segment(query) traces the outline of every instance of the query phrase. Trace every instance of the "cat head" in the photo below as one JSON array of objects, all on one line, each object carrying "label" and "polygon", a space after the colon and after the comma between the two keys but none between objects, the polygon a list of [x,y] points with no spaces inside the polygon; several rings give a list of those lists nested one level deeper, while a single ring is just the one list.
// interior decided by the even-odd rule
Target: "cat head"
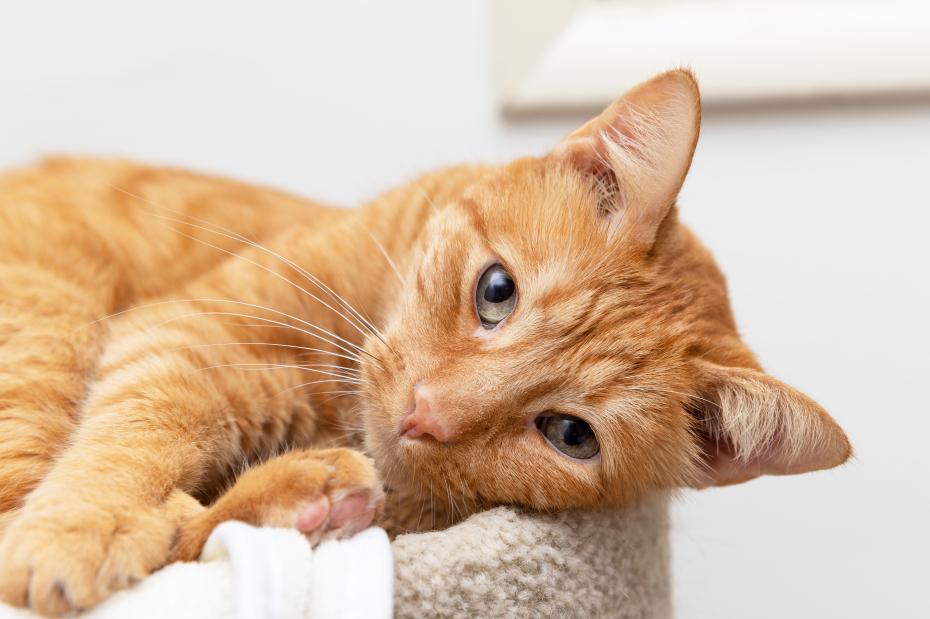
[{"label": "cat head", "polygon": [[514,503],[545,509],[622,504],[652,489],[730,484],[766,474],[791,474],[836,466],[849,458],[850,446],[842,430],[814,400],[764,373],[739,337],[730,310],[724,279],[709,253],[678,220],[675,201],[689,167],[698,136],[701,110],[698,88],[690,73],[678,70],[662,74],[630,91],[543,157],[522,159],[487,171],[453,199],[437,205],[415,253],[403,269],[404,287],[380,339],[370,338],[366,345],[384,364],[363,367],[370,389],[365,397],[368,446],[390,482],[402,482],[477,504]]}]

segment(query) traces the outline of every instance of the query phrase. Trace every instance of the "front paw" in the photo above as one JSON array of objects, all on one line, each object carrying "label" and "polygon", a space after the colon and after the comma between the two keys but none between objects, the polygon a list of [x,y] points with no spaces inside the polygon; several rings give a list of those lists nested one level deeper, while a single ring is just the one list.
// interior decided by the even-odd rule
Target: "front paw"
[{"label": "front paw", "polygon": [[147,510],[123,505],[106,507],[63,501],[54,505],[26,509],[9,525],[0,544],[0,600],[15,606],[28,607],[44,615],[55,616],[91,608],[114,592],[130,585],[166,562],[176,525],[164,519],[159,510]]},{"label": "front paw", "polygon": [[384,493],[381,481],[372,461],[356,450],[339,448],[310,452],[326,465],[328,474],[322,496],[309,503],[304,502],[297,515],[296,527],[313,541],[315,534],[324,539],[337,539],[351,536],[370,526],[384,506]]},{"label": "front paw", "polygon": [[205,512],[182,526],[173,558],[180,560],[196,559],[213,529],[223,521],[236,520],[259,526],[297,528],[314,544],[321,540],[348,537],[371,525],[384,502],[384,494],[378,474],[370,459],[353,449],[338,449],[294,451],[272,459],[243,473],[230,490]]}]

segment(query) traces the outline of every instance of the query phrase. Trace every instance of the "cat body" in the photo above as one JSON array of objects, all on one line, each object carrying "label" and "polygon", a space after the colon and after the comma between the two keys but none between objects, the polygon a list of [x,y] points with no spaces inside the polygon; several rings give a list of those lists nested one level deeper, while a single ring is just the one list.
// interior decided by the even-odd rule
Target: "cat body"
[{"label": "cat body", "polygon": [[850,455],[845,435],[815,402],[765,374],[736,331],[723,279],[711,255],[679,220],[674,202],[694,151],[701,110],[691,75],[675,70],[634,89],[547,155],[498,166],[461,166],[426,175],[355,210],[336,209],[241,183],[119,161],[56,159],[0,178],[0,581],[0,599],[51,615],[87,608],[171,560],[195,558],[213,527],[227,519],[298,528],[314,540],[349,535],[375,521],[394,533],[447,526],[479,509],[506,503],[542,509],[622,506],[652,491],[733,483],[767,473],[784,474],[836,466]]}]

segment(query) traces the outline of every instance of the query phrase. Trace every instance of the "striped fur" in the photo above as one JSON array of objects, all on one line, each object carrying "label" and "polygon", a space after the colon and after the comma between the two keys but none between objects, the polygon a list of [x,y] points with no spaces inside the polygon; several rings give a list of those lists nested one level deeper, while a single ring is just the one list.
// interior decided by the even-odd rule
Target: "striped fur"
[{"label": "striped fur", "polygon": [[[0,584],[0,599],[51,615],[88,607],[174,558],[194,559],[213,526],[227,518],[298,527],[313,538],[349,534],[375,517],[394,532],[446,526],[483,507],[512,503],[540,509],[623,505],[647,493],[678,487],[732,483],[766,473],[791,473],[834,466],[850,455],[844,434],[816,403],[764,373],[736,332],[722,276],[705,248],[679,223],[674,200],[693,154],[700,114],[696,85],[685,72],[671,72],[631,92],[544,157],[518,160],[505,166],[464,166],[429,174],[356,210],[331,209],[270,190],[184,172],[113,161],[54,159],[0,178]],[[489,261],[499,261],[512,274],[520,292],[516,311],[493,333],[481,328],[474,311],[475,281]],[[546,443],[531,420],[545,410],[577,415],[593,426],[602,447],[599,457],[585,463],[567,459]],[[398,430],[417,381],[427,381],[456,437],[451,443],[403,439]]]}]

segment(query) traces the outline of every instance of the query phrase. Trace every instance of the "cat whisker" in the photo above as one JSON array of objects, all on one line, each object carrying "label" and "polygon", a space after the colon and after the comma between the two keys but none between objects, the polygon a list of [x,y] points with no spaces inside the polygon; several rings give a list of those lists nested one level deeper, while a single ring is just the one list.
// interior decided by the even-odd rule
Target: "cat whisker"
[{"label": "cat whisker", "polygon": [[340,397],[346,397],[350,396],[357,397],[365,392],[358,390],[334,390],[330,391],[319,392],[315,395],[337,394],[324,401],[326,402],[331,401]]},{"label": "cat whisker", "polygon": [[[288,329],[293,327],[287,324],[281,325],[264,324],[256,323],[243,322],[239,323],[231,323],[235,326],[251,328],[274,329]],[[318,353],[326,353],[330,351],[321,350],[308,347],[299,347]],[[311,352],[301,353],[302,354],[312,354]]]},{"label": "cat whisker", "polygon": [[236,232],[191,216],[185,215],[190,218],[201,222],[214,228],[213,232],[217,234],[228,233],[233,236],[226,238],[232,238],[265,252],[282,261],[293,268],[306,279],[328,294],[333,300],[350,313],[386,345],[391,348],[381,337],[381,332],[372,322],[327,284],[298,264],[266,247]]},{"label": "cat whisker", "polygon": [[[209,343],[188,345],[176,347],[172,350],[219,347],[242,346],[259,346],[276,347],[292,349],[298,349],[304,352],[296,354],[298,357],[319,354],[331,355],[346,359],[354,362],[357,358],[351,358],[331,351],[298,345],[266,342],[248,341],[250,342],[244,342]],[[345,366],[333,365],[332,368],[341,368],[348,371],[361,374],[361,371],[356,368]],[[268,328],[283,328],[277,326],[269,325]],[[261,327],[265,325],[247,325]]]},{"label": "cat whisker", "polygon": [[349,377],[362,381],[364,379],[357,370],[334,364],[305,364],[301,363],[295,365],[300,368],[310,367],[323,368],[328,368],[335,372],[338,372]]},{"label": "cat whisker", "polygon": [[[259,316],[234,312],[208,311],[202,311],[200,312],[193,312],[173,317],[150,327],[150,329],[159,328],[174,321],[199,316],[232,316],[268,322],[268,323],[288,327],[332,345],[358,361],[358,355],[351,350],[318,334],[287,323]],[[304,321],[299,321],[328,334],[330,332]],[[369,356],[380,364],[380,360],[369,353],[360,349],[360,352]],[[255,307],[262,308],[251,304],[244,304]],[[241,302],[227,301],[233,303],[239,303]],[[276,312],[288,316],[288,315],[280,312]],[[350,342],[346,342],[353,346]]]},{"label": "cat whisker", "polygon": [[[167,217],[156,212],[150,213],[154,216],[174,221],[183,225],[187,225],[243,243],[274,257],[294,269],[306,279],[328,294],[336,302],[353,315],[389,348],[377,328],[347,301],[321,280],[296,263],[265,246],[239,233],[219,225],[173,209],[162,207],[162,209],[204,225],[199,226],[188,221]],[[150,201],[138,195],[111,184],[111,188],[140,201],[153,209],[159,208]],[[194,240],[203,243],[227,253],[232,253],[224,249],[216,247],[199,239],[188,236]],[[346,317],[327,304],[324,304],[352,324]]]},{"label": "cat whisker", "polygon": [[[324,380],[311,381],[298,384],[280,391],[273,395],[273,399],[287,392],[305,387],[319,384],[334,383],[341,384],[347,382],[340,379],[322,379]],[[320,392],[316,395],[323,395],[336,393],[345,394],[362,394],[365,392],[361,390],[341,390],[337,391],[328,391]]]},{"label": "cat whisker", "polygon": [[[375,334],[371,326],[362,321],[358,323],[342,312],[338,310],[315,294],[274,270],[243,255],[223,248],[184,232],[174,229],[177,234],[252,265],[293,287],[303,294],[316,301],[344,320],[355,329],[365,338],[369,333]],[[154,217],[199,229],[243,242],[248,242],[240,238],[175,218],[169,217],[156,213],[150,213]],[[296,270],[298,267],[291,262],[268,249],[255,243],[248,243],[257,248],[269,252]],[[360,327],[365,327],[368,331],[364,330]]]},{"label": "cat whisker", "polygon": [[431,529],[435,529],[435,518],[436,514],[434,506],[434,493],[431,480],[428,483],[429,488],[430,502],[431,526]]},{"label": "cat whisker", "polygon": [[[236,253],[180,231],[175,231],[180,235],[206,246],[248,263],[264,271],[297,289],[298,291],[316,301],[331,311],[344,320],[355,329],[365,338],[370,332],[374,334],[370,327],[364,323],[357,323],[322,299],[286,277],[275,271],[250,259],[242,254]],[[203,227],[159,215],[153,215],[153,216],[202,229]],[[360,327],[359,324],[369,330],[367,332]]]},{"label": "cat whisker", "polygon": [[463,519],[470,513],[472,512],[475,505],[473,498],[467,495],[467,484],[461,474],[457,474],[455,486],[458,488],[463,507],[467,510],[467,514],[464,510],[461,515]]},{"label": "cat whisker", "polygon": [[337,373],[318,369],[308,366],[268,363],[228,363],[226,364],[219,364],[198,368],[195,372],[203,371],[220,368],[238,368],[247,371],[260,371],[270,369],[295,369],[303,371],[318,373],[324,375],[341,378],[345,382],[356,384],[364,384],[360,380]]},{"label": "cat whisker", "polygon": [[315,330],[325,334],[355,349],[360,353],[367,355],[380,363],[379,359],[367,351],[362,347],[341,337],[330,331],[300,318],[279,310],[265,306],[247,302],[222,299],[194,299],[188,301],[201,302],[212,302],[229,303],[237,305],[242,305],[256,309],[267,311],[288,318]]},{"label": "cat whisker", "polygon": [[269,362],[262,363],[256,362],[257,363],[242,362],[234,364],[240,367],[251,366],[273,366],[283,368],[303,369],[314,368],[321,368],[360,382],[364,382],[360,375],[349,372],[350,368],[333,364],[289,364]]},{"label": "cat whisker", "polygon": [[450,525],[455,522],[455,504],[453,496],[451,491],[449,487],[447,476],[443,476],[443,480],[445,487],[446,491],[449,510],[447,513]]},{"label": "cat whisker", "polygon": [[366,232],[371,239],[375,244],[385,259],[396,277],[402,285],[404,281],[397,266],[384,247],[370,231],[366,230]]},{"label": "cat whisker", "polygon": [[[320,351],[306,350],[308,351],[300,352],[295,354],[295,358],[300,359],[307,357],[311,357],[317,354]],[[362,375],[362,371],[358,367],[352,366],[338,366],[348,370]]]},{"label": "cat whisker", "polygon": [[[354,434],[360,433],[365,430],[365,426],[362,422],[354,423],[350,422],[346,420],[340,420],[337,425],[339,429]],[[329,399],[335,399],[334,397]]]},{"label": "cat whisker", "polygon": [[425,200],[432,211],[433,215],[439,214],[439,210],[436,206],[434,202],[430,197],[426,191],[421,187],[416,187],[421,195],[421,197]]},{"label": "cat whisker", "polygon": [[423,501],[421,495],[422,485],[417,483],[416,484],[417,476],[416,461],[412,461],[412,478],[417,491],[416,501],[420,504],[420,508],[416,523],[414,526],[415,530],[419,530],[420,525],[425,508],[425,501]]},{"label": "cat whisker", "polygon": [[[88,325],[119,316],[129,312],[164,305],[183,303],[226,303],[245,306],[265,311],[288,318],[321,332],[340,341],[373,359],[381,365],[381,360],[361,347],[319,326],[282,311],[272,308],[252,303],[228,299],[208,298],[193,298],[191,299],[172,299],[147,303],[123,310],[97,319]],[[229,315],[262,321],[282,327],[291,328],[326,342],[350,354],[357,360],[357,354],[332,341],[289,324],[258,316],[224,312],[198,312],[187,314],[181,317],[193,317],[199,315]],[[159,327],[174,321],[174,319],[167,320],[154,326]]]},{"label": "cat whisker", "polygon": [[[343,359],[357,365],[362,361],[359,357],[349,353],[345,354],[328,350],[294,345],[298,348],[306,349],[305,351],[294,355],[298,358],[319,355],[328,355],[339,359]],[[279,329],[295,329],[292,325],[275,325],[255,324],[245,325],[237,322],[234,326],[248,326],[256,328]],[[339,366],[352,371],[362,372],[351,366]],[[213,344],[195,345],[204,347],[211,346],[222,346],[227,344]],[[290,347],[290,345],[281,344],[280,346]],[[299,329],[296,329],[302,333]]]}]

